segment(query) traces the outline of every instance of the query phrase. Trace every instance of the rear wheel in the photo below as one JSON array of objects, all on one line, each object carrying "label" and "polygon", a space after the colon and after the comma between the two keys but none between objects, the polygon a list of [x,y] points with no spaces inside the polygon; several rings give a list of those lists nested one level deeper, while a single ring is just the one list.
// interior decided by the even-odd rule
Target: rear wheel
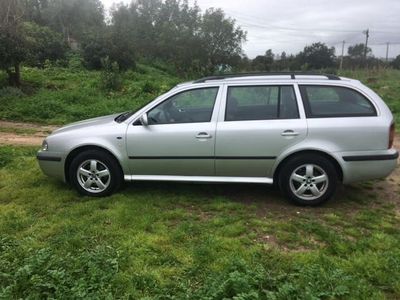
[{"label": "rear wheel", "polygon": [[330,160],[322,156],[318,155],[302,154],[287,161],[280,172],[279,181],[279,185],[281,190],[290,200],[299,205],[308,205],[313,206],[318,205],[326,201],[332,197],[336,190],[338,182],[338,175],[334,165]]},{"label": "rear wheel", "polygon": [[70,166],[69,173],[69,177],[73,185],[81,194],[90,196],[99,197],[106,196],[111,194],[118,189],[122,181],[122,173],[116,160],[110,155],[102,151],[96,150],[88,150],[77,155],[73,160]]}]

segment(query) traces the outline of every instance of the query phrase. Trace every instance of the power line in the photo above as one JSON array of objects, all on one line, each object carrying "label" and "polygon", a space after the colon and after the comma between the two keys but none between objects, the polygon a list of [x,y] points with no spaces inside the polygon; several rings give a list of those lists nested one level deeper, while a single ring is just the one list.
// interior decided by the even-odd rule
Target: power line
[{"label": "power line", "polygon": [[[360,33],[361,29],[350,30],[346,29],[340,29],[324,28],[318,27],[317,29],[313,28],[304,28],[285,26],[281,26],[265,22],[265,21],[255,16],[246,15],[246,14],[229,9],[225,9],[228,13],[230,12],[235,19],[239,19],[246,20],[241,22],[249,24],[252,26],[261,28],[266,29],[274,29],[287,31],[306,32],[328,32],[347,33]],[[388,31],[377,29],[378,30],[372,29],[370,30],[375,33],[397,34],[399,31]],[[259,21],[254,22],[258,19]]]}]

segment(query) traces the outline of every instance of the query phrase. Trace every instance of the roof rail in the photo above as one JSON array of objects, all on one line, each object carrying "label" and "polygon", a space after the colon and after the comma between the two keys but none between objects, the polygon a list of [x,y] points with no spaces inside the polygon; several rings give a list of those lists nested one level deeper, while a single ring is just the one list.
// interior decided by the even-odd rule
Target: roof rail
[{"label": "roof rail", "polygon": [[296,79],[296,75],[305,75],[320,76],[324,76],[328,78],[330,80],[339,80],[341,79],[337,75],[313,72],[251,72],[249,73],[238,73],[224,74],[212,76],[204,77],[196,80],[192,83],[204,83],[205,81],[214,80],[221,80],[231,78],[241,77],[262,76],[272,76],[287,75],[291,77],[291,79]]}]

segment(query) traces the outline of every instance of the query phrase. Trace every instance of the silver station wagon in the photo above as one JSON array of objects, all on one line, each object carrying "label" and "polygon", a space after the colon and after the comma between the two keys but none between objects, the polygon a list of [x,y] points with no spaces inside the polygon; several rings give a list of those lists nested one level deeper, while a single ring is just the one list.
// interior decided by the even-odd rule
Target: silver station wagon
[{"label": "silver station wagon", "polygon": [[288,199],[302,205],[317,205],[329,199],[334,193],[338,185],[388,176],[396,168],[398,152],[392,148],[395,128],[391,112],[379,96],[358,81],[333,75],[294,73],[253,73],[214,76],[180,84],[139,110],[91,119],[71,124],[56,130],[46,138],[37,156],[41,168],[47,175],[69,182],[82,194],[93,196],[106,196],[116,191],[123,181],[155,180],[160,181],[219,182],[276,184]]}]

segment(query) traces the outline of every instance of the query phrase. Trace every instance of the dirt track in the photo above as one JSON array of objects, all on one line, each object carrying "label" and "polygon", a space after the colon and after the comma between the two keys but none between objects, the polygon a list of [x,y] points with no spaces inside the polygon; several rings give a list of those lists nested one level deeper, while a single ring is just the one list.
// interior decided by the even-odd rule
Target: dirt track
[{"label": "dirt track", "polygon": [[0,121],[0,145],[16,145],[37,146],[41,145],[44,138],[48,135],[54,130],[59,127],[49,125],[45,126],[36,124],[28,123],[21,123],[5,121]]}]

